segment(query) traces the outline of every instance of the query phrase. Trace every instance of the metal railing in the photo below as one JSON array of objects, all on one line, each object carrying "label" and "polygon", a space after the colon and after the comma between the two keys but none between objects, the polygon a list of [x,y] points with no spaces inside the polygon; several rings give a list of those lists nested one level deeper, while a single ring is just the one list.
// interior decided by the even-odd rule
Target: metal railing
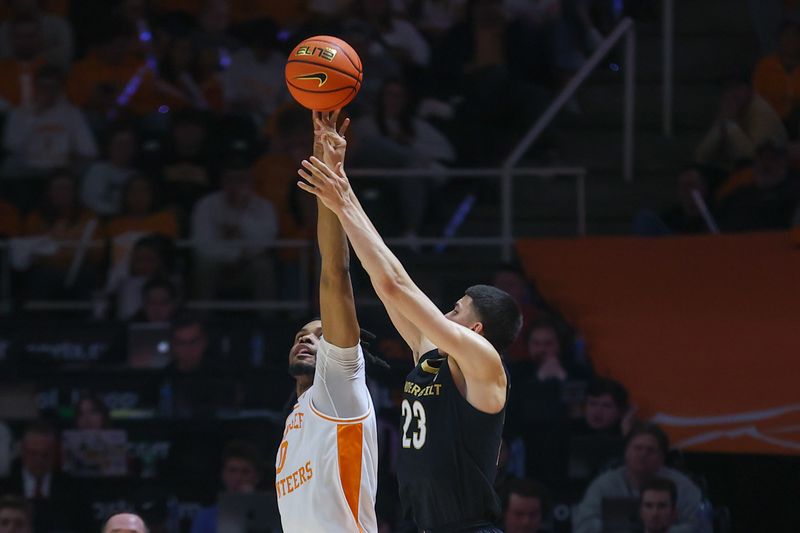
[{"label": "metal railing", "polygon": [[668,138],[671,138],[673,133],[673,113],[674,59],[673,55],[674,47],[674,0],[662,0],[662,111],[663,135]]},{"label": "metal railing", "polygon": [[506,160],[503,169],[510,169],[517,165],[524,155],[550,124],[558,113],[611,50],[623,37],[625,38],[624,75],[623,162],[622,167],[625,181],[632,182],[634,171],[634,120],[635,100],[636,40],[633,20],[626,16],[614,29],[581,67],[527,133]]},{"label": "metal railing", "polygon": [[[486,237],[470,236],[450,236],[427,238],[386,238],[386,243],[391,247],[408,246],[447,246],[498,247],[504,260],[510,260],[513,254],[514,234],[513,222],[514,218],[513,181],[515,177],[528,178],[537,177],[542,178],[573,177],[576,187],[576,233],[583,236],[586,231],[586,169],[582,167],[548,167],[542,168],[523,167],[519,168],[385,169],[350,169],[347,174],[351,177],[369,177],[375,179],[396,180],[411,177],[430,179],[450,178],[461,179],[498,179],[501,196],[501,230],[499,235]],[[294,300],[231,301],[217,300],[193,300],[186,303],[189,307],[208,310],[307,310],[310,306],[306,282],[309,264],[314,245],[312,240],[278,240],[262,246],[266,249],[298,248],[308,253],[301,253],[299,298]],[[92,302],[82,301],[58,301],[41,300],[25,302],[24,310],[57,310],[86,311],[92,309]],[[4,252],[0,266],[0,309],[7,313],[11,308],[11,270],[9,254]],[[85,251],[85,247],[106,246],[106,240],[88,242],[76,241],[59,243],[76,248],[78,255]],[[201,245],[209,245],[190,240],[180,240],[176,243],[179,249],[192,250]],[[253,243],[230,241],[221,245],[227,247],[252,247]],[[0,251],[8,252],[9,244],[8,240],[0,240]]]}]

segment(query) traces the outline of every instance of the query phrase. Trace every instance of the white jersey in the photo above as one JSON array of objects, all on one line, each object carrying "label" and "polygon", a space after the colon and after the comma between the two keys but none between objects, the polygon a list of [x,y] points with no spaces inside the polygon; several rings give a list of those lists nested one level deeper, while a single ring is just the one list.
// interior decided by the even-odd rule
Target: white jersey
[{"label": "white jersey", "polygon": [[320,376],[320,367],[324,368],[333,348],[322,340],[317,355],[317,374],[313,385],[299,397],[291,414],[287,417],[283,439],[278,449],[276,461],[276,492],[284,533],[314,533],[377,532],[377,521],[374,508],[377,485],[377,465],[378,461],[376,420],[373,405],[365,382],[362,355],[358,371],[348,384],[369,405],[366,413],[356,418],[336,418],[322,413],[314,404],[313,398],[324,389],[327,396],[327,384]]}]

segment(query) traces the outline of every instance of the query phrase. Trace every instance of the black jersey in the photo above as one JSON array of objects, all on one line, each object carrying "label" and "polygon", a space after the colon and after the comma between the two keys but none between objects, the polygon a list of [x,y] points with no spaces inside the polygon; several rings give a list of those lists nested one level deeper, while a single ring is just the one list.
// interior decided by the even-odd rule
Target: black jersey
[{"label": "black jersey", "polygon": [[417,365],[407,377],[404,387],[402,410],[401,446],[398,465],[398,477],[401,503],[406,510],[410,510],[417,527],[426,530],[455,532],[492,524],[500,514],[499,501],[493,487],[503,428],[505,408],[497,414],[484,413],[471,406],[458,390],[451,374],[447,359],[435,349],[421,356]]}]

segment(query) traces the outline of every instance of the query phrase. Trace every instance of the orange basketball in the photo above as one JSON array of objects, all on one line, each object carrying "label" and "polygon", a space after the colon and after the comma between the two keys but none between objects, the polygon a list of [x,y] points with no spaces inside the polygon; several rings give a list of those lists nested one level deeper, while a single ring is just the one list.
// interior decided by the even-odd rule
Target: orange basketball
[{"label": "orange basketball", "polygon": [[290,54],[285,69],[286,83],[291,94],[298,103],[309,109],[319,111],[330,111],[341,108],[351,102],[361,87],[362,79],[362,62],[353,48],[341,39],[335,37],[322,35],[306,39],[297,45]]}]

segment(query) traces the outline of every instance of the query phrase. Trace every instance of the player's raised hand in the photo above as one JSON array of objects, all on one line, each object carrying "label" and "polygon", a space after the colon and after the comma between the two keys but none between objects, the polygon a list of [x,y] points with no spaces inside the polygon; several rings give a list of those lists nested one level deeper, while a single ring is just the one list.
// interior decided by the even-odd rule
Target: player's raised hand
[{"label": "player's raised hand", "polygon": [[[337,124],[341,109],[330,112],[323,112],[313,111],[312,114],[314,122],[315,143],[319,142],[322,149],[322,158],[330,167],[335,168],[340,163],[344,162],[345,153],[347,144],[345,134],[351,121],[347,117],[337,131]],[[320,157],[317,152],[315,149],[315,156]]]},{"label": "player's raised hand", "polygon": [[324,161],[312,156],[309,160],[303,160],[301,164],[304,168],[298,169],[298,174],[306,181],[299,181],[298,186],[305,191],[314,195],[322,201],[324,205],[338,215],[352,200],[352,191],[341,161],[336,166],[336,171],[332,170]]}]

